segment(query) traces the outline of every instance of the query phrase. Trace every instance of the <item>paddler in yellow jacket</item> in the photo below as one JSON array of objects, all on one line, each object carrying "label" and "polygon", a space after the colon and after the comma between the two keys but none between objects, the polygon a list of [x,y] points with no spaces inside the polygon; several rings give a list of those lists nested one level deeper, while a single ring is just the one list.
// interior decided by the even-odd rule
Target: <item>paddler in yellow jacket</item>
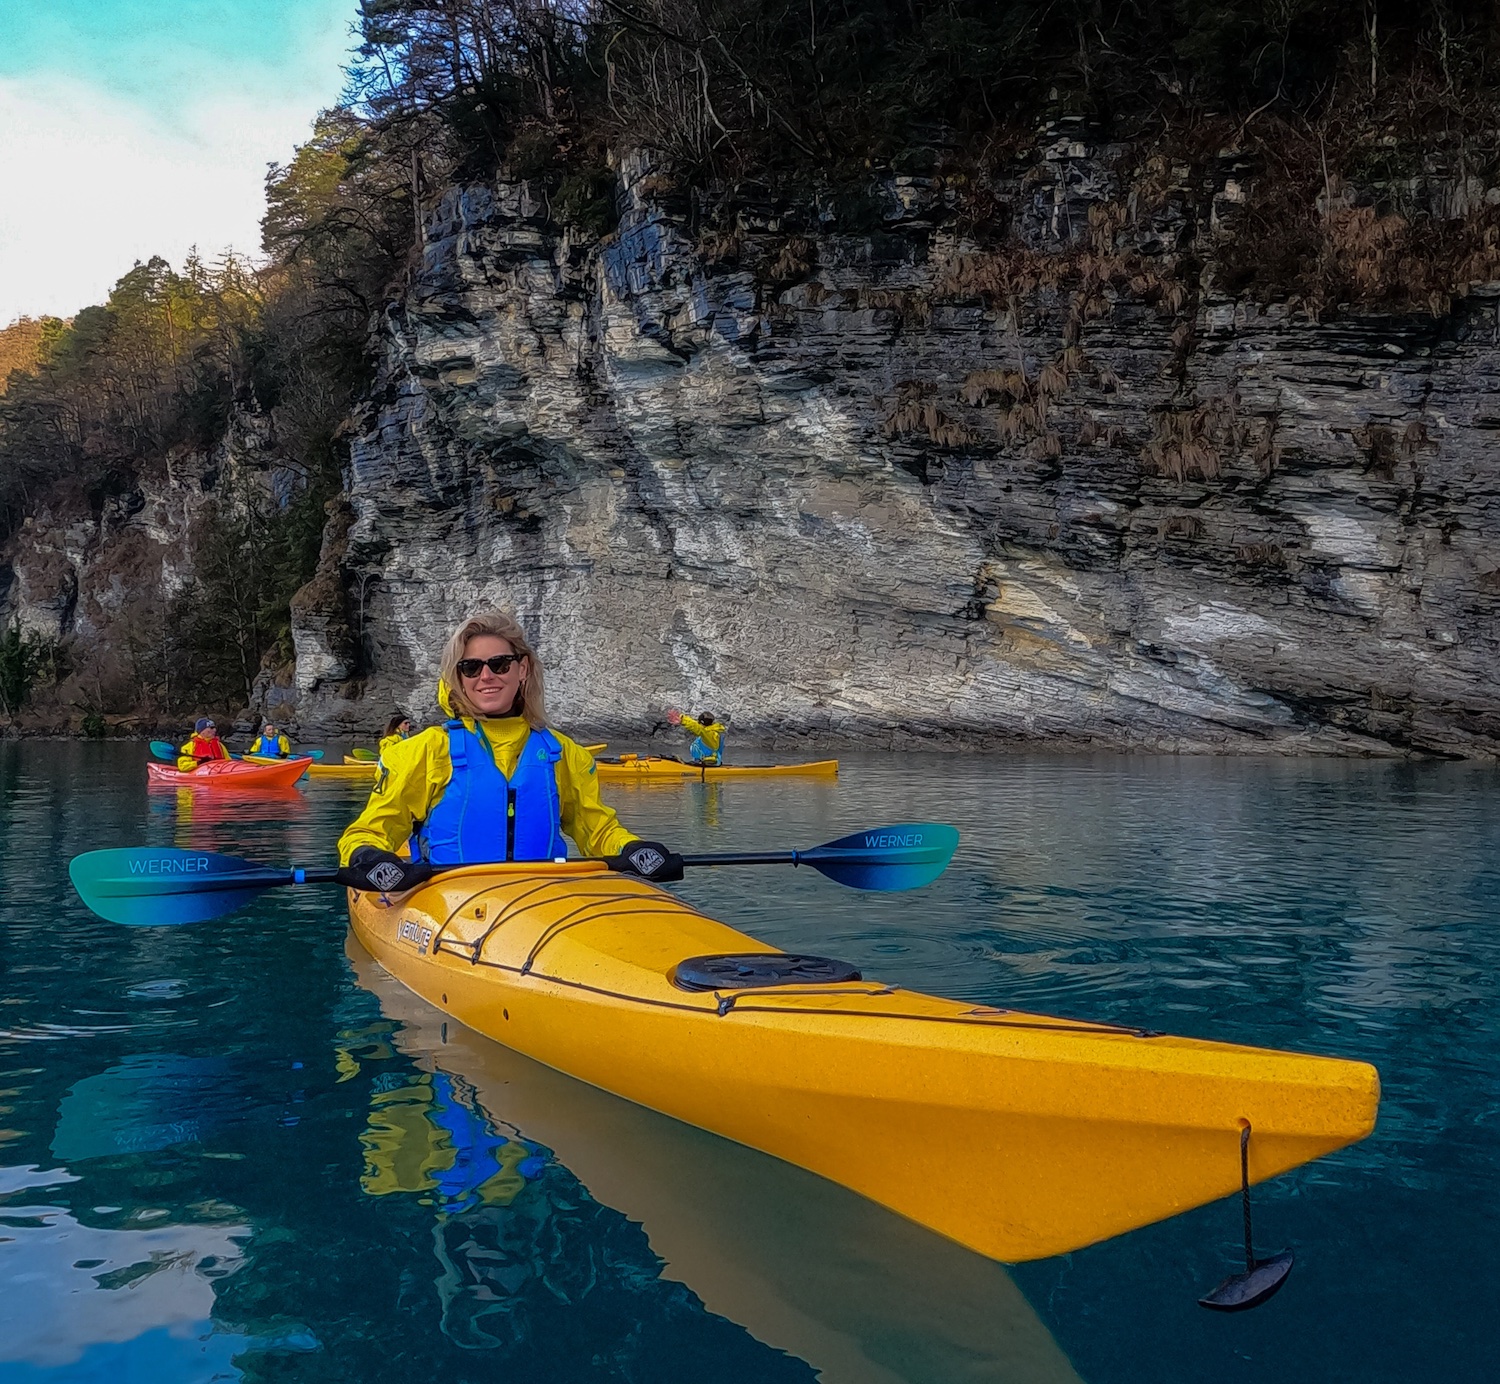
[{"label": "paddler in yellow jacket", "polygon": [[702,711],[696,719],[672,708],[667,713],[667,718],[670,723],[677,725],[696,737],[688,749],[693,763],[713,766],[722,764],[724,739],[727,732],[727,724],[720,721],[713,712]]},{"label": "paddler in yellow jacket", "polygon": [[185,773],[195,770],[202,764],[209,761],[230,758],[229,752],[217,735],[216,725],[211,718],[203,717],[196,721],[193,735],[179,749],[177,768]]},{"label": "paddler in yellow jacket", "polygon": [[412,733],[411,721],[405,714],[398,711],[388,721],[384,731],[378,742],[378,756],[382,761],[388,747],[398,744],[410,737]]},{"label": "paddler in yellow jacket", "polygon": [[432,866],[510,860],[553,860],[567,856],[566,834],[585,856],[607,857],[610,868],[662,883],[682,878],[682,859],[664,846],[635,837],[600,800],[593,757],[567,737],[546,726],[542,665],[516,620],[493,611],[467,620],[449,640],[442,656],[438,698],[450,720],[383,748],[381,773],[365,809],[339,840],[340,880],[352,888],[392,894],[407,891],[429,878]]}]

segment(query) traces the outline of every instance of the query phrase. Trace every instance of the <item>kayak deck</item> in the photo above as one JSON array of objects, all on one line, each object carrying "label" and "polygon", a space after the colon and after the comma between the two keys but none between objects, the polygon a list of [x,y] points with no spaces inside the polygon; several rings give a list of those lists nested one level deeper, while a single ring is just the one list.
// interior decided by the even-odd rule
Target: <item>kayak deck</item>
[{"label": "kayak deck", "polygon": [[259,787],[277,788],[292,786],[307,770],[309,760],[301,759],[253,763],[237,760],[220,760],[207,762],[190,771],[183,771],[164,763],[148,762],[148,783],[192,787],[245,789]]},{"label": "kayak deck", "polygon": [[618,759],[596,759],[597,775],[602,779],[718,780],[731,778],[796,776],[837,777],[838,763],[836,759],[788,765],[704,765],[653,756],[623,756]]},{"label": "kayak deck", "polygon": [[484,866],[451,871],[386,908],[375,895],[350,893],[352,923],[360,943],[411,989],[481,1033],[586,1082],[824,1175],[985,1255],[1011,1263],[1063,1253],[1217,1199],[1238,1189],[1241,1122],[1251,1123],[1250,1174],[1258,1182],[1365,1137],[1375,1125],[1379,1077],[1367,1064],[1166,1036],[1142,1030],[976,1006],[869,981],[698,993],[673,985],[672,968],[690,956],[777,951],[701,913],[668,893],[586,861],[557,866]]}]

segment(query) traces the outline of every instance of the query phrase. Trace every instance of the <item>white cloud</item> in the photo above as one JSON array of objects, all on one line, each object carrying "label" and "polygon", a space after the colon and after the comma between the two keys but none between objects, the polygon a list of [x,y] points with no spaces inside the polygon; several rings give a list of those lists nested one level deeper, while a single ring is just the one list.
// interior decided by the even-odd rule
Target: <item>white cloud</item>
[{"label": "white cloud", "polygon": [[227,249],[258,256],[266,164],[285,161],[308,134],[316,111],[306,100],[278,104],[231,97],[189,109],[187,117],[168,129],[136,106],[74,80],[51,77],[0,78],[0,326],[22,315],[70,315],[83,306],[103,301],[113,283],[137,261],[160,253],[179,267],[190,246],[210,260]]}]

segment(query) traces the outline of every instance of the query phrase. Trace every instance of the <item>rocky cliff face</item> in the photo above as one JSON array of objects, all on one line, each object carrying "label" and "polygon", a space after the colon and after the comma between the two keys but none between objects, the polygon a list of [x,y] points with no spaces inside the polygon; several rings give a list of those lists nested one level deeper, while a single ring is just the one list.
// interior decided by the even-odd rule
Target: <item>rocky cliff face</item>
[{"label": "rocky cliff face", "polygon": [[[1005,256],[977,253],[950,224],[950,195],[938,180],[893,179],[870,226],[846,230],[838,210],[739,200],[713,224],[640,156],[621,167],[622,223],[601,243],[560,224],[525,182],[455,188],[429,222],[421,274],[384,325],[384,370],[353,442],[348,525],[325,556],[324,588],[343,597],[308,603],[298,620],[298,704],[303,720],[372,725],[390,702],[425,711],[443,637],[467,612],[493,604],[515,609],[540,643],[559,721],[597,731],[638,729],[671,703],[728,712],[740,731],[997,742],[1017,738],[1171,750],[1494,753],[1500,743],[1496,611],[1500,596],[1500,503],[1492,380],[1500,369],[1500,297],[1479,289],[1443,318],[1340,317],[1329,323],[1215,292],[1212,256],[1248,195],[1231,162],[1208,194],[1173,196],[1171,168],[1149,213],[1120,199],[1108,152],[1060,138],[999,194],[1021,244]],[[1208,258],[1188,293],[1152,268],[1188,251]],[[348,648],[361,646],[370,671],[360,701],[347,700]]]},{"label": "rocky cliff face", "polygon": [[[1219,265],[1256,186],[1230,157],[1207,188],[1161,160],[1144,184],[1120,176],[1122,152],[1059,135],[990,192],[1012,231],[1010,249],[985,252],[966,239],[942,178],[891,178],[871,198],[789,205],[749,190],[693,201],[643,155],[621,163],[619,229],[602,239],[561,222],[538,186],[511,180],[452,189],[428,221],[421,269],[382,323],[379,385],[355,418],[346,501],[331,518],[318,577],[294,601],[295,685],[269,689],[279,719],[368,734],[395,704],[427,716],[441,642],[465,613],[493,604],[515,609],[540,643],[558,722],[580,730],[639,735],[670,704],[729,713],[741,738],[823,733],[883,743],[1044,741],[1171,750],[1494,753],[1500,746],[1496,607],[1500,599],[1500,506],[1492,380],[1500,370],[1500,287],[1477,287],[1442,317],[1312,316],[1221,290]],[[143,545],[138,580],[170,584],[186,478],[82,529],[20,536],[7,606],[28,624],[108,630],[128,544]]]}]

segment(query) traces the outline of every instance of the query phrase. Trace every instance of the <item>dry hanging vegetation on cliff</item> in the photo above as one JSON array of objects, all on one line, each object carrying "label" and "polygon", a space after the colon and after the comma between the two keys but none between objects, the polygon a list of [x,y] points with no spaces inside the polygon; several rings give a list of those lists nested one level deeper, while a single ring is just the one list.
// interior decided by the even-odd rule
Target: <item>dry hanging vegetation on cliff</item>
[{"label": "dry hanging vegetation on cliff", "polygon": [[[1500,212],[1485,194],[1500,178],[1500,15],[1492,5],[1432,0],[1399,7],[1383,0],[1254,0],[1109,7],[1092,0],[541,0],[365,0],[359,93],[382,128],[403,130],[415,170],[460,177],[499,168],[550,180],[561,215],[603,227],[611,217],[605,150],[647,144],[667,154],[685,182],[724,189],[740,181],[831,193],[842,229],[861,229],[870,173],[894,167],[943,177],[959,195],[960,217],[978,240],[1004,241],[1010,222],[989,188],[994,174],[1034,141],[1037,125],[1067,114],[1096,139],[1127,142],[1138,154],[1130,188],[1138,213],[1183,190],[1212,188],[1221,159],[1232,156],[1255,187],[1222,266],[1230,288],[1293,297],[1315,314],[1349,303],[1440,311],[1472,282],[1500,276]],[[733,232],[705,225],[705,241],[721,249]]]},{"label": "dry hanging vegetation on cliff", "polygon": [[[1500,277],[1500,16],[1492,5],[1441,0],[1233,0],[1124,7],[1072,0],[361,0],[359,44],[344,105],[321,116],[312,139],[268,178],[263,263],[139,264],[103,303],[66,322],[17,323],[0,337],[0,538],[43,510],[99,518],[132,504],[143,482],[188,465],[215,491],[192,538],[191,578],[167,605],[131,613],[145,632],[123,666],[94,675],[93,709],[244,699],[257,672],[287,659],[290,595],[313,574],[326,501],[339,490],[344,419],[373,376],[371,326],[402,291],[425,210],[450,183],[504,171],[544,188],[556,218],[601,236],[615,223],[614,153],[644,144],[664,153],[661,195],[683,196],[710,262],[734,263],[744,250],[735,211],[745,200],[817,200],[840,233],[879,232],[878,180],[896,172],[920,174],[938,188],[967,250],[940,275],[937,297],[977,297],[1013,319],[1038,291],[1067,299],[1056,359],[971,375],[950,408],[916,380],[894,398],[887,433],[957,448],[971,441],[962,409],[996,408],[1000,437],[1045,461],[1061,453],[1059,400],[1079,376],[1108,393],[1112,381],[1082,351],[1081,326],[1104,307],[1103,287],[1153,303],[1188,352],[1203,271],[1192,247],[1232,164],[1239,193],[1213,263],[1219,289],[1290,299],[1315,317],[1352,305],[1441,312],[1472,283]],[[1059,123],[1118,149],[1119,196],[1063,256],[1026,250],[996,186],[1036,156],[1037,129]],[[1228,448],[1275,452],[1270,438],[1250,437],[1224,400],[1164,414],[1141,459],[1166,476],[1210,476]],[[1172,205],[1177,239],[1154,264],[1116,249],[1126,202],[1134,219]],[[800,283],[818,261],[816,240],[789,233],[764,267],[773,285]],[[253,425],[259,483],[215,479],[223,438]],[[869,288],[867,306],[919,319],[932,299]],[[1093,442],[1099,425],[1084,419],[1078,441]]]}]

